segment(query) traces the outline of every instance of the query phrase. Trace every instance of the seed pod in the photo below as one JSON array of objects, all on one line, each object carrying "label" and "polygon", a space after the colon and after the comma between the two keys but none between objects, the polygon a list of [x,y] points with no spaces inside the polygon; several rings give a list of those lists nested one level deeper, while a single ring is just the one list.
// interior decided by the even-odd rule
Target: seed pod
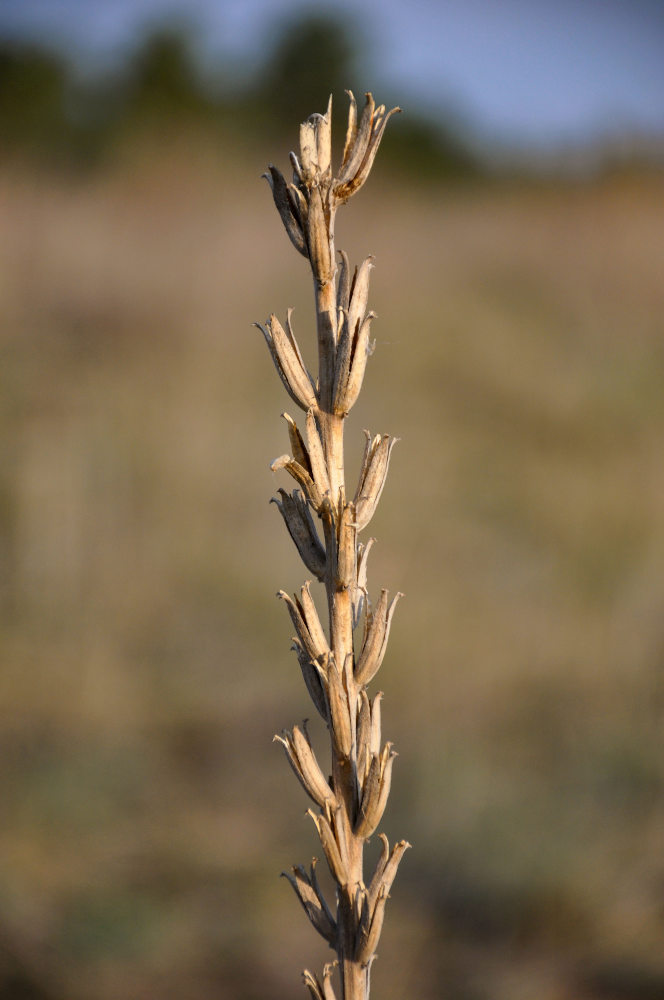
[{"label": "seed pod", "polygon": [[307,916],[314,927],[333,948],[336,942],[336,935],[337,931],[336,924],[327,907],[324,908],[310,878],[302,865],[298,865],[291,868],[292,874],[285,872],[280,874],[290,882]]},{"label": "seed pod", "polygon": [[269,348],[276,368],[288,393],[297,405],[306,410],[317,405],[316,393],[313,381],[302,362],[301,355],[292,335],[287,335],[276,316],[272,314],[264,326],[258,323],[254,324],[260,329],[265,338]]},{"label": "seed pod", "polygon": [[332,973],[338,962],[324,964],[323,972],[323,982],[322,986],[323,990],[323,1000],[336,1000],[336,998],[331,979]]},{"label": "seed pod", "polygon": [[323,206],[321,192],[318,186],[313,186],[309,194],[309,209],[306,227],[306,237],[312,269],[318,285],[322,286],[328,283],[334,274],[334,263],[331,258],[329,233]]},{"label": "seed pod", "polygon": [[355,679],[357,683],[365,685],[370,683],[382,664],[388,642],[392,618],[397,604],[403,594],[399,591],[387,607],[387,591],[383,590],[375,612],[355,670]]},{"label": "seed pod", "polygon": [[337,564],[337,585],[342,588],[353,588],[357,569],[356,544],[355,510],[354,504],[350,503],[343,507],[339,524],[339,534]]},{"label": "seed pod", "polygon": [[392,438],[388,435],[378,436],[371,440],[369,433],[365,431],[367,438],[363,463],[355,499],[357,514],[356,520],[358,531],[364,528],[369,523],[379,501],[386,479],[391,451],[398,439]]},{"label": "seed pod", "polygon": [[293,458],[297,462],[312,475],[311,464],[308,451],[300,432],[295,422],[288,413],[284,412],[281,415],[287,423],[290,445]]},{"label": "seed pod", "polygon": [[370,273],[374,266],[374,257],[370,254],[355,271],[348,311],[348,321],[352,339],[354,339],[360,324],[366,312],[369,291]]},{"label": "seed pod", "polygon": [[370,326],[372,321],[375,317],[375,313],[371,312],[364,319],[356,336],[350,372],[346,385],[345,395],[340,402],[341,412],[347,414],[356,402],[362,387],[367,361],[373,349],[369,342]]},{"label": "seed pod", "polygon": [[347,129],[342,159],[342,169],[346,165],[355,143],[357,132],[357,105],[352,91],[346,90],[350,103],[349,108]]},{"label": "seed pod", "polygon": [[302,974],[304,984],[309,990],[312,1000],[325,1000],[322,987],[317,977],[318,976],[305,969]]},{"label": "seed pod", "polygon": [[269,183],[275,204],[287,233],[293,245],[303,256],[308,257],[308,253],[300,216],[295,210],[292,200],[289,196],[288,186],[282,174],[277,168],[270,164],[268,168],[269,172],[262,175]]},{"label": "seed pod", "polygon": [[[343,189],[358,171],[366,153],[371,136],[375,103],[372,95],[368,92],[365,96],[365,103],[359,124],[351,141],[348,146],[340,174],[335,180],[335,193],[340,199],[342,194],[336,189]],[[351,94],[351,113],[355,102]],[[349,113],[349,125],[351,117]]]},{"label": "seed pod", "polygon": [[376,818],[375,814],[379,796],[381,777],[381,760],[378,754],[372,754],[370,766],[365,780],[360,808],[354,827],[354,833],[358,838],[367,839],[375,829],[381,817]]},{"label": "seed pod", "polygon": [[371,94],[365,94],[366,101],[359,125],[355,128],[356,114],[356,106],[352,93],[348,91],[351,101],[350,115],[341,173],[333,184],[333,194],[341,205],[364,184],[369,174],[387,123],[392,115],[401,109],[396,107],[386,114],[384,104],[376,108]]},{"label": "seed pod", "polygon": [[307,410],[306,423],[308,450],[312,473],[312,477],[322,494],[329,493],[330,487],[327,465],[322,443],[313,409]]},{"label": "seed pod", "polygon": [[383,695],[383,691],[378,691],[374,697],[371,707],[370,753],[380,753],[381,735],[381,702]]},{"label": "seed pod", "polygon": [[271,503],[275,503],[283,518],[289,533],[307,569],[316,576],[318,580],[322,581],[326,571],[326,554],[313,521],[308,504],[299,491],[295,490],[292,495],[281,488],[277,491],[282,499],[272,498]]},{"label": "seed pod", "polygon": [[331,828],[330,824],[324,815],[320,814],[316,815],[311,809],[308,813],[314,821],[331,874],[339,886],[344,887],[348,881],[348,876],[342,861],[338,846]]},{"label": "seed pod", "polygon": [[337,279],[337,306],[339,310],[347,313],[350,302],[350,285],[351,283],[349,261],[348,256],[345,251],[340,251],[341,262],[338,268]]},{"label": "seed pod", "polygon": [[300,606],[315,647],[322,651],[318,655],[329,652],[329,646],[312,597],[310,591],[310,584],[308,580],[301,589]]},{"label": "seed pod", "polygon": [[307,789],[313,800],[322,807],[326,804],[335,809],[337,802],[336,797],[325,778],[316,758],[306,730],[303,732],[295,725],[292,732],[292,744],[302,775],[305,780]]},{"label": "seed pod", "polygon": [[322,509],[323,497],[318,487],[307,470],[296,461],[290,455],[282,455],[273,461],[270,466],[271,472],[275,472],[285,469],[295,480],[300,485],[306,496],[312,503],[317,512]]},{"label": "seed pod", "polygon": [[327,699],[318,667],[305,650],[299,638],[293,636],[293,643],[292,648],[296,653],[306,687],[314,705],[319,713],[327,724],[329,715]]},{"label": "seed pod", "polygon": [[383,843],[382,853],[368,889],[370,905],[373,909],[376,900],[381,889],[388,893],[393,883],[399,865],[406,851],[411,846],[409,842],[402,840],[395,845],[390,855],[389,852],[389,843],[386,836],[382,832],[379,836]]},{"label": "seed pod", "polygon": [[359,623],[365,601],[367,598],[367,564],[369,552],[376,539],[372,537],[365,543],[361,543],[357,545],[357,584],[352,593],[353,615],[353,629],[357,628]]},{"label": "seed pod", "polygon": [[358,936],[355,958],[363,967],[369,964],[377,946],[383,926],[385,908],[388,896],[388,892],[381,888],[374,906],[369,928]]},{"label": "seed pod", "polygon": [[286,602],[291,619],[296,630],[300,641],[309,658],[314,661],[330,652],[319,622],[318,628],[314,628],[313,634],[306,620],[304,610],[299,600],[293,600],[285,591],[281,590],[276,595]]},{"label": "seed pod", "polygon": [[351,727],[349,712],[348,698],[343,683],[342,678],[334,658],[330,656],[328,660],[327,681],[327,693],[330,712],[330,724],[335,745],[339,753],[346,758],[350,756],[352,744]]},{"label": "seed pod", "polygon": [[357,776],[360,792],[364,786],[366,777],[371,761],[371,734],[372,728],[370,703],[366,691],[363,687],[359,693],[359,708],[357,714],[356,730],[357,764],[358,775]]},{"label": "seed pod", "polygon": [[274,740],[279,742],[283,745],[288,760],[296,776],[311,799],[318,805],[322,807],[325,803],[336,804],[336,798],[323,775],[310,744],[308,740],[296,725],[291,733],[285,729],[282,736],[275,736]]}]

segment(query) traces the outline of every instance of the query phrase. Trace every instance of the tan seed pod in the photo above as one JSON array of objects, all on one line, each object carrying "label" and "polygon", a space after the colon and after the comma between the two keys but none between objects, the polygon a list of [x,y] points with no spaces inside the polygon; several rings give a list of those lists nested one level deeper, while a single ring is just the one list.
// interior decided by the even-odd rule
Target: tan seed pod
[{"label": "tan seed pod", "polygon": [[305,969],[302,974],[304,984],[308,989],[313,1000],[327,1000],[324,996],[322,987],[317,977],[308,970]]},{"label": "tan seed pod", "polygon": [[359,707],[357,712],[356,731],[356,741],[357,777],[360,793],[365,784],[365,780],[371,761],[371,751],[370,747],[371,737],[371,709],[369,699],[366,691],[363,687],[359,693]]},{"label": "tan seed pod", "polygon": [[319,286],[325,285],[333,278],[334,268],[334,263],[331,259],[329,238],[320,189],[315,185],[309,192],[309,209],[307,221],[307,243],[313,272]]},{"label": "tan seed pod", "polygon": [[308,813],[314,821],[331,874],[339,886],[344,887],[348,882],[348,876],[342,861],[338,846],[329,822],[323,814],[316,815],[311,809]]},{"label": "tan seed pod", "polygon": [[377,609],[373,619],[370,632],[361,654],[355,674],[356,681],[361,684],[368,685],[381,667],[387,647],[393,615],[397,604],[403,594],[399,591],[390,603],[384,615],[381,607],[382,597],[379,606],[381,613]]},{"label": "tan seed pod", "polygon": [[317,406],[317,401],[313,381],[302,363],[300,351],[294,345],[291,338],[286,332],[276,316],[272,314],[266,324],[269,336],[263,327],[257,324],[265,335],[274,357],[276,356],[278,363],[277,367],[283,375],[282,379],[291,396],[298,405],[305,410]]},{"label": "tan seed pod", "polygon": [[296,653],[305,685],[314,705],[324,721],[328,723],[329,713],[327,699],[319,671],[320,669],[304,648],[299,638],[293,636],[293,643],[292,648]]},{"label": "tan seed pod", "polygon": [[370,747],[371,753],[379,753],[381,742],[381,702],[383,695],[383,691],[378,691],[374,697],[371,706],[371,724]]},{"label": "tan seed pod", "polygon": [[347,414],[352,408],[357,400],[362,387],[367,361],[372,351],[369,339],[371,322],[375,317],[375,313],[369,312],[363,321],[357,334],[355,340],[351,369],[347,380],[345,394],[340,403],[341,412]]},{"label": "tan seed pod", "polygon": [[342,169],[346,166],[356,140],[357,130],[357,106],[355,98],[351,90],[345,90],[350,102],[349,106],[348,121],[342,160]]},{"label": "tan seed pod", "polygon": [[342,588],[354,588],[357,565],[356,548],[355,505],[351,503],[344,506],[339,523],[339,532],[336,581],[338,586]]},{"label": "tan seed pod", "polygon": [[326,571],[326,554],[313,521],[308,504],[297,489],[291,495],[281,488],[278,491],[281,499],[272,498],[271,503],[275,503],[281,514],[291,537],[307,569],[316,576],[318,580],[322,581]]},{"label": "tan seed pod", "polygon": [[310,590],[310,584],[308,580],[301,589],[300,605],[302,609],[303,616],[306,623],[315,647],[321,651],[317,654],[317,658],[324,654],[329,653],[329,647],[326,636],[320,621]]},{"label": "tan seed pod", "polygon": [[379,833],[378,836],[382,843],[381,850],[381,854],[377,861],[373,876],[367,890],[372,910],[379,890],[384,872],[390,856],[389,842],[387,836],[383,833]]},{"label": "tan seed pod", "polygon": [[356,959],[361,965],[365,966],[371,961],[379,940],[383,925],[385,908],[388,897],[388,893],[381,888],[374,906],[371,922],[368,931],[360,935],[357,946],[356,955]]},{"label": "tan seed pod", "polygon": [[380,757],[376,754],[372,754],[369,770],[365,780],[360,808],[354,827],[354,834],[361,839],[366,839],[373,833],[381,817],[377,815],[377,807],[379,798],[381,782],[381,764]]},{"label": "tan seed pod", "polygon": [[294,725],[292,735],[292,743],[300,769],[312,799],[322,808],[326,803],[332,808],[336,807],[337,799],[324,776],[315,756],[313,749],[308,738],[298,727]]},{"label": "tan seed pod", "polygon": [[328,649],[327,642],[323,646],[319,641],[319,636],[313,637],[305,619],[302,607],[298,600],[293,600],[285,591],[281,590],[276,595],[281,599],[285,601],[292,621],[297,633],[299,639],[306,652],[311,660],[315,660],[327,653]]},{"label": "tan seed pod", "polygon": [[371,672],[380,653],[385,627],[385,620],[388,604],[389,591],[383,589],[376,607],[373,611],[367,601],[366,615],[366,633],[359,658],[355,668],[355,678],[358,683],[369,683],[360,679]]},{"label": "tan seed pod", "polygon": [[323,982],[322,986],[323,990],[323,1000],[336,1000],[336,996],[333,988],[331,979],[334,968],[338,965],[337,961],[332,963],[328,963],[324,966],[323,975]]},{"label": "tan seed pod", "polygon": [[377,443],[373,442],[367,464],[363,468],[361,478],[355,498],[357,514],[357,527],[360,531],[369,523],[378,504],[386,480],[391,452],[398,439],[385,435]]},{"label": "tan seed pod", "polygon": [[330,487],[327,465],[314,411],[310,409],[306,416],[306,425],[308,448],[313,478],[322,494],[329,493]]},{"label": "tan seed pod", "polygon": [[319,172],[323,181],[328,180],[331,170],[331,157],[332,147],[331,134],[332,112],[332,96],[330,94],[327,109],[325,115],[315,115],[315,126],[317,149],[317,156]]},{"label": "tan seed pod", "polygon": [[[358,171],[365,156],[370,141],[375,107],[375,103],[372,94],[368,93],[365,96],[365,103],[359,123],[349,147],[348,152],[339,175],[335,180],[335,193],[340,200],[343,198],[344,188]],[[351,108],[355,103],[354,98],[351,97]]]},{"label": "tan seed pod", "polygon": [[285,469],[301,487],[307,499],[311,501],[316,511],[320,511],[323,503],[323,495],[307,470],[297,462],[290,455],[281,455],[270,464],[270,471],[275,472]]},{"label": "tan seed pod", "polygon": [[298,865],[291,868],[292,873],[282,872],[281,875],[287,879],[293,888],[307,916],[314,927],[323,938],[333,947],[335,946],[337,930],[335,921],[331,917],[327,908],[324,909],[311,881],[303,866]]},{"label": "tan seed pod", "polygon": [[330,710],[332,735],[338,752],[346,759],[350,756],[352,744],[351,726],[349,714],[349,709],[347,696],[340,673],[334,658],[329,657],[327,678],[328,684],[327,693]]},{"label": "tan seed pod", "polygon": [[297,462],[312,475],[311,464],[307,448],[294,420],[287,412],[281,414],[287,423],[290,444],[293,458]]},{"label": "tan seed pod", "polygon": [[355,271],[348,311],[348,323],[351,333],[351,338],[354,340],[366,312],[369,291],[370,273],[374,266],[374,257],[370,254]]},{"label": "tan seed pod", "polygon": [[340,311],[347,313],[350,302],[350,287],[351,281],[349,259],[345,251],[340,251],[341,262],[338,268],[337,277],[337,306]]},{"label": "tan seed pod", "polygon": [[300,216],[294,209],[293,203],[288,191],[288,186],[282,174],[277,168],[270,164],[268,168],[269,172],[262,175],[269,183],[275,204],[287,233],[293,245],[303,256],[308,257],[308,253]]}]

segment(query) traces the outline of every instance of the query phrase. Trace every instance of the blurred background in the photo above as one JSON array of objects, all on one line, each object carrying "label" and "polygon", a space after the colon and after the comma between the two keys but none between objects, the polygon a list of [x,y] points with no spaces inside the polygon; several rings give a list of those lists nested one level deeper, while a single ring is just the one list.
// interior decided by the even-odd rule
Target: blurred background
[{"label": "blurred background", "polygon": [[346,437],[352,478],[357,472],[365,428],[400,436],[373,533],[369,586],[404,590],[383,672],[385,734],[399,749],[385,831],[413,842],[395,884],[372,984],[381,1000],[660,1000],[664,995],[664,464],[664,246],[664,7],[657,0],[450,2],[299,4],[292,0],[96,0],[4,0],[0,5],[0,201],[0,452],[0,996],[5,1000],[215,1000],[302,997],[299,972],[329,959],[279,872],[319,852],[302,793],[271,736],[311,713],[276,590],[299,588],[304,576],[270,497],[285,483],[268,466],[288,445],[281,410],[289,405],[253,321],[295,306],[294,326],[309,360],[314,357],[308,269],[286,240],[261,173],[271,160],[285,170],[300,120],[334,96],[337,140],[344,135],[347,86],[406,108],[391,124],[368,185],[338,219],[338,243],[356,262],[371,251],[378,258],[372,288],[377,346]]}]

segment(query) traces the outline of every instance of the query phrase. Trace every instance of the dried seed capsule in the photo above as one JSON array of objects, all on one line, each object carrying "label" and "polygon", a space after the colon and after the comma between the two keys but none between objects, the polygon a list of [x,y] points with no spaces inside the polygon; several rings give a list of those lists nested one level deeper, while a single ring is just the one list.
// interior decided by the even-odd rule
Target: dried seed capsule
[{"label": "dried seed capsule", "polygon": [[336,803],[336,798],[324,777],[310,745],[298,727],[294,727],[292,734],[285,729],[283,736],[275,735],[274,740],[280,742],[283,746],[292,769],[305,791],[316,804],[322,807],[327,801],[331,804]]},{"label": "dried seed capsule", "polygon": [[290,444],[293,458],[297,462],[312,475],[311,464],[308,451],[296,423],[288,413],[284,412],[281,415],[287,422]]},{"label": "dried seed capsule", "polygon": [[374,906],[369,929],[360,934],[357,943],[355,959],[362,965],[366,966],[372,958],[379,940],[384,920],[384,913],[388,895],[387,891],[381,888]]},{"label": "dried seed capsule", "polygon": [[291,495],[281,488],[277,491],[282,499],[273,498],[270,502],[276,504],[283,518],[289,533],[307,569],[322,581],[326,571],[326,554],[313,521],[308,504],[297,489]]},{"label": "dried seed capsule", "polygon": [[370,904],[373,909],[376,900],[381,889],[388,893],[396,875],[398,867],[406,851],[411,846],[409,842],[402,840],[395,845],[390,855],[389,852],[389,844],[386,836],[382,832],[379,836],[383,842],[383,847],[381,855],[368,889]]},{"label": "dried seed capsule", "polygon": [[322,808],[326,803],[332,808],[336,807],[337,802],[336,797],[325,778],[316,758],[307,735],[294,725],[292,733],[292,745],[303,777],[306,784],[305,786],[313,800]]},{"label": "dried seed capsule", "polygon": [[325,692],[318,667],[315,661],[310,657],[297,637],[293,637],[293,644],[292,648],[296,653],[305,684],[316,709],[324,720],[328,723],[329,715],[329,709]]},{"label": "dried seed capsule", "polygon": [[370,753],[379,753],[381,741],[381,702],[383,695],[383,691],[378,691],[374,697],[371,708]]},{"label": "dried seed capsule", "polygon": [[322,509],[323,501],[323,495],[307,470],[297,462],[289,455],[281,455],[270,464],[270,471],[275,472],[284,469],[289,473],[302,488],[308,500],[312,502],[314,509],[318,512]]},{"label": "dried seed capsule", "polygon": [[330,242],[327,223],[325,217],[321,193],[319,186],[315,186],[310,189],[309,198],[309,209],[306,228],[306,237],[312,269],[318,285],[322,286],[328,283],[333,276],[334,270],[334,264],[330,252]]},{"label": "dried seed capsule", "polygon": [[305,870],[302,866],[294,866],[291,874],[284,872],[280,874],[290,882],[307,916],[314,927],[333,948],[336,941],[336,923],[330,918],[329,913],[324,910],[313,888]]},{"label": "dried seed capsule", "polygon": [[364,839],[370,836],[380,821],[380,816],[376,817],[376,809],[380,792],[381,774],[381,760],[378,754],[372,754],[369,770],[365,780],[360,808],[354,827],[354,834],[358,837]]},{"label": "dried seed capsule", "polygon": [[357,760],[358,782],[361,793],[371,761],[371,734],[372,728],[370,703],[366,691],[363,687],[359,693],[359,708],[357,713],[356,732]]},{"label": "dried seed capsule", "polygon": [[[365,106],[364,106],[360,121],[349,147],[341,172],[335,180],[335,194],[341,201],[344,186],[348,184],[359,169],[367,151],[371,136],[375,103],[371,93],[365,93]],[[351,94],[351,110],[355,102]]]},{"label": "dried seed capsule", "polygon": [[369,312],[365,318],[356,336],[351,368],[346,385],[345,395],[340,402],[341,412],[347,414],[356,402],[362,386],[368,358],[373,351],[369,341],[370,327],[372,321],[375,317],[375,313]]},{"label": "dried seed capsule", "polygon": [[[364,460],[355,499],[357,514],[357,527],[359,531],[368,524],[378,504],[386,479],[392,449],[398,439],[385,435],[381,437],[377,435],[365,450]],[[369,440],[368,432],[365,432]]]},{"label": "dried seed capsule", "polygon": [[356,544],[355,509],[354,504],[350,503],[344,506],[339,523],[339,533],[337,563],[337,585],[342,588],[353,588],[357,569]]},{"label": "dried seed capsule", "polygon": [[365,543],[361,543],[357,545],[357,584],[352,591],[353,619],[353,629],[356,629],[359,624],[365,600],[367,600],[367,564],[369,551],[375,542],[375,538],[371,538]]},{"label": "dried seed capsule", "polygon": [[293,600],[285,591],[281,590],[276,595],[285,601],[292,621],[302,645],[311,660],[315,660],[329,653],[329,649],[320,625],[312,634],[305,618],[304,610],[298,600]]},{"label": "dried seed capsule", "polygon": [[317,977],[308,970],[305,969],[302,974],[304,983],[308,989],[313,1000],[325,1000],[322,987]]},{"label": "dried seed capsule", "polygon": [[350,285],[351,283],[349,261],[348,256],[345,251],[340,251],[341,262],[338,269],[337,280],[337,306],[339,310],[347,313],[350,301]]},{"label": "dried seed capsule", "polygon": [[323,1000],[336,1000],[336,998],[331,979],[332,973],[338,962],[334,962],[325,964],[323,972]]},{"label": "dried seed capsule", "polygon": [[351,726],[348,701],[342,678],[334,658],[330,656],[328,661],[327,682],[327,693],[331,719],[330,723],[335,744],[338,751],[342,756],[348,758],[351,752],[352,743]]},{"label": "dried seed capsule", "polygon": [[348,312],[348,320],[352,339],[356,336],[359,326],[366,312],[369,291],[370,273],[374,266],[374,257],[370,254],[355,271]]},{"label": "dried seed capsule", "polygon": [[308,449],[312,473],[312,477],[322,494],[329,493],[330,487],[327,464],[314,412],[311,408],[307,411],[306,422]]},{"label": "dried seed capsule", "polygon": [[339,849],[329,822],[324,815],[317,815],[308,809],[308,813],[314,821],[331,874],[339,886],[344,887],[348,882],[348,876],[340,855]]},{"label": "dried seed capsule", "polygon": [[303,256],[308,257],[308,253],[300,216],[294,209],[293,203],[288,191],[288,186],[282,174],[277,168],[270,164],[268,168],[269,172],[261,175],[266,178],[270,186],[275,204],[288,235],[293,245]]},{"label": "dried seed capsule", "polygon": [[301,355],[291,335],[287,335],[276,316],[272,314],[264,326],[258,323],[254,324],[260,329],[265,338],[269,348],[276,368],[288,393],[297,405],[306,410],[317,405],[315,387],[312,379],[302,362]]},{"label": "dried seed capsule", "polygon": [[356,104],[351,92],[347,91],[351,99],[348,128],[341,171],[333,186],[333,192],[339,203],[343,203],[365,183],[374,161],[385,128],[390,117],[401,109],[397,107],[385,115],[385,105],[380,105],[377,109],[371,94],[365,94],[366,101],[359,125],[355,127],[356,115]]},{"label": "dried seed capsule", "polygon": [[318,655],[329,652],[329,646],[312,597],[310,591],[310,584],[308,580],[301,589],[300,606],[315,647],[321,651]]},{"label": "dried seed capsule", "polygon": [[355,671],[355,678],[357,683],[365,685],[371,681],[381,666],[387,646],[392,620],[396,605],[403,594],[399,591],[388,606],[387,601],[387,591],[383,590],[377,607],[372,619]]}]

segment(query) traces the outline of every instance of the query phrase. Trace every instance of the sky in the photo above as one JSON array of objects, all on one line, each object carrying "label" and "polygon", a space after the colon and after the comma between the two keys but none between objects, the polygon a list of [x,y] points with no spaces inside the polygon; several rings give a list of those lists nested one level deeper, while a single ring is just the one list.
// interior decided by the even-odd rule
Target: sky
[{"label": "sky", "polygon": [[480,133],[499,141],[525,146],[543,147],[578,142],[594,137],[644,132],[664,135],[664,0],[340,0],[336,2],[289,0],[0,0],[0,37],[30,37],[67,47],[89,63],[103,62],[137,41],[146,26],[177,15],[197,26],[208,53],[249,68],[259,64],[284,17],[319,10],[348,13],[351,23],[361,25],[360,48],[369,75],[382,78],[402,105],[409,97],[433,111],[455,109]]}]

